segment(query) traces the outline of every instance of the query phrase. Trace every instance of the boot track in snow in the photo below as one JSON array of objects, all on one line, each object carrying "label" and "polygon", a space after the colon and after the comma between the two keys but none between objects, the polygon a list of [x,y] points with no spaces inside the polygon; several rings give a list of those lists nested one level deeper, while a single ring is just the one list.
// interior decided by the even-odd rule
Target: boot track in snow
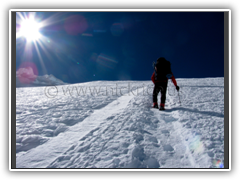
[{"label": "boot track in snow", "polygon": [[[145,96],[123,95],[115,99],[110,103],[100,106],[82,120],[63,131],[52,137],[47,141],[23,153],[19,153],[16,160],[16,167],[19,168],[208,168],[214,167],[213,162],[216,159],[222,159],[223,155],[223,139],[222,135],[223,121],[223,115],[216,111],[200,110],[210,105],[222,103],[222,94],[221,87],[208,85],[199,88],[206,88],[207,91],[201,92],[193,86],[191,95],[189,88],[186,88],[183,94],[184,98],[181,97],[182,103],[185,103],[185,107],[179,107],[178,103],[178,96],[167,96],[166,103],[166,111],[160,111],[157,109],[149,108],[152,103],[152,95]],[[215,96],[211,96],[212,101],[203,104],[199,99],[198,93],[204,100],[206,92],[210,92],[214,88]],[[201,108],[190,108],[192,105],[188,98],[196,99],[196,106]],[[61,112],[55,112],[53,117],[54,119],[68,117],[61,115]],[[69,107],[74,109],[67,110],[68,106],[64,110],[72,112],[76,112],[73,106]],[[65,107],[63,101],[59,99],[60,104]],[[69,101],[70,105],[79,99]],[[204,86],[207,82],[203,81]],[[21,140],[27,141],[28,139]]]}]

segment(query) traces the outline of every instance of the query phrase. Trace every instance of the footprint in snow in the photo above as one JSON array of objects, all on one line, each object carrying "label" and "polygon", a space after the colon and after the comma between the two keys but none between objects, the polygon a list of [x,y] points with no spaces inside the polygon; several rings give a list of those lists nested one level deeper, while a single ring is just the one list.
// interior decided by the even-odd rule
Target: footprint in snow
[{"label": "footprint in snow", "polygon": [[170,132],[167,130],[163,130],[161,131],[165,136],[169,137],[170,136]]},{"label": "footprint in snow", "polygon": [[174,150],[172,146],[168,144],[163,146],[163,150],[169,152],[173,152]]},{"label": "footprint in snow", "polygon": [[176,121],[178,120],[170,116],[164,115],[163,117],[162,115],[162,119],[166,122],[164,123],[169,123],[175,121]]}]

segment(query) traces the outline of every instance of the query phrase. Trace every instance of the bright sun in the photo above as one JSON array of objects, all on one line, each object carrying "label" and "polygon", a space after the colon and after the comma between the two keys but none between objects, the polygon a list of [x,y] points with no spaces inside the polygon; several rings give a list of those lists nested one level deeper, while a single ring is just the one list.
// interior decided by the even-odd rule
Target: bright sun
[{"label": "bright sun", "polygon": [[35,41],[37,40],[42,36],[40,32],[39,31],[39,30],[41,27],[42,26],[41,23],[36,22],[33,17],[28,18],[30,19],[24,19],[22,20],[20,30],[18,35],[21,36],[25,37],[27,40],[28,41]]}]

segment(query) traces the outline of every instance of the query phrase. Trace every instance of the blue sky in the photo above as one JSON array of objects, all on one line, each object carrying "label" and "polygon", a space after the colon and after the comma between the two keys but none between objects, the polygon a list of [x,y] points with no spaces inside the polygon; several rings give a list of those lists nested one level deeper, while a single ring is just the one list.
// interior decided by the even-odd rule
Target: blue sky
[{"label": "blue sky", "polygon": [[[172,71],[176,78],[191,78],[220,77],[224,76],[224,12],[38,12],[33,15],[35,22],[42,23],[42,27],[38,30],[42,37],[34,41],[27,41],[25,36],[17,37],[16,66],[17,70],[25,62],[30,62],[34,63],[36,67],[35,74],[41,75],[46,74],[52,74],[56,77],[68,83],[75,83],[99,80],[150,80],[153,71],[152,62],[157,60],[160,57],[164,57],[172,63]],[[32,13],[21,13],[22,15],[17,14],[17,33],[21,28],[21,19],[30,17]]]}]

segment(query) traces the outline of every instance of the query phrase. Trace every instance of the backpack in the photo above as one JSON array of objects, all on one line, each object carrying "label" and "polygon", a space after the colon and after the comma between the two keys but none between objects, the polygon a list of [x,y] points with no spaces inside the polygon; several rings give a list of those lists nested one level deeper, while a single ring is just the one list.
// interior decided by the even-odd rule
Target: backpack
[{"label": "backpack", "polygon": [[156,64],[155,65],[156,69],[157,67],[157,71],[154,67],[155,71],[155,80],[161,81],[165,80],[164,81],[168,79],[169,78],[171,78],[172,74],[171,67],[171,63],[164,58],[162,57],[158,59]]}]

